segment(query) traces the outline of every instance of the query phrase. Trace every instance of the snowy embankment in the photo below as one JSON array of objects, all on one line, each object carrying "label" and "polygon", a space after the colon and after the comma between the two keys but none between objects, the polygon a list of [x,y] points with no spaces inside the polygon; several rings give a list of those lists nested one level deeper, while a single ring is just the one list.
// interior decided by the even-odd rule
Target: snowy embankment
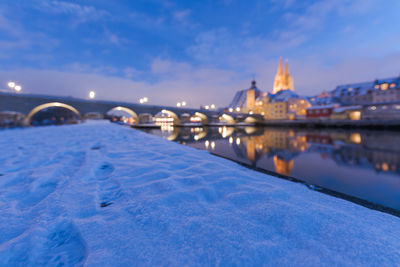
[{"label": "snowy embankment", "polygon": [[400,218],[366,208],[310,190],[305,186],[258,173],[221,158],[127,128],[105,122],[91,122],[80,125],[10,130],[0,131],[0,266],[81,266],[133,266],[188,265],[192,266],[223,265],[318,265],[322,264],[349,265],[395,265],[400,263]]}]

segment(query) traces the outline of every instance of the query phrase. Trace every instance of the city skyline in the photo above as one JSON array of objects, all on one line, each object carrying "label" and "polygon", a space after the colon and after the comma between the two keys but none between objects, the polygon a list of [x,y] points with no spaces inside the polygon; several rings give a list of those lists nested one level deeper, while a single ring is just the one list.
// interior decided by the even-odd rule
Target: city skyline
[{"label": "city skyline", "polygon": [[253,1],[245,4],[233,1],[206,2],[202,3],[153,1],[130,3],[123,1],[110,4],[105,1],[55,1],[40,0],[27,3],[20,1],[9,3],[0,3],[1,39],[0,81],[2,90],[11,79],[23,85],[23,92],[71,96],[85,98],[91,90],[95,90],[97,99],[124,100],[137,103],[141,97],[149,97],[149,104],[163,104],[172,105],[185,100],[189,107],[197,107],[201,104],[215,104],[219,107],[227,106],[236,91],[247,88],[253,74],[261,90],[271,92],[279,56],[288,58],[296,92],[308,96],[331,90],[341,84],[360,82],[399,75],[399,37],[394,26],[400,24],[396,12],[400,7],[400,3],[393,1],[378,2],[373,0],[363,1]]}]

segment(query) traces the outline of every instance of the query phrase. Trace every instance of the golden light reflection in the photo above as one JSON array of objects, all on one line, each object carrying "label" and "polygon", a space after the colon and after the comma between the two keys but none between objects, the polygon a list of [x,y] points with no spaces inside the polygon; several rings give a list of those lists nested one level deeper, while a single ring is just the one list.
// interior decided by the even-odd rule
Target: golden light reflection
[{"label": "golden light reflection", "polygon": [[211,149],[214,149],[215,147],[215,142],[213,140],[211,143]]},{"label": "golden light reflection", "polygon": [[275,155],[273,159],[274,161],[275,171],[280,174],[284,175],[289,176],[293,168],[294,162],[293,160],[287,161],[284,160]]},{"label": "golden light reflection", "polygon": [[222,128],[222,132],[221,134],[223,138],[225,138],[231,135],[232,135],[233,131],[234,133],[234,129],[233,127],[229,127],[223,126]]},{"label": "golden light reflection", "polygon": [[208,149],[210,143],[207,139],[205,142],[205,147]]},{"label": "golden light reflection", "polygon": [[236,144],[239,145],[240,145],[241,141],[241,139],[237,137],[236,140]]},{"label": "golden light reflection", "polygon": [[352,133],[350,136],[350,141],[353,143],[360,144],[362,141],[361,135],[358,133]]}]

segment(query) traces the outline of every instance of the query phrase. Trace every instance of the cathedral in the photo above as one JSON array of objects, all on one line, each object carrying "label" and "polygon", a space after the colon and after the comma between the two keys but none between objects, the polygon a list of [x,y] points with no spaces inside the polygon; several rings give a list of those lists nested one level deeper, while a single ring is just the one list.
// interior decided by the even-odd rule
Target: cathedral
[{"label": "cathedral", "polygon": [[282,90],[289,90],[294,91],[293,80],[289,72],[288,61],[286,60],[285,68],[285,72],[283,72],[282,59],[283,58],[280,58],[279,63],[277,74],[276,74],[272,93],[275,94]]}]

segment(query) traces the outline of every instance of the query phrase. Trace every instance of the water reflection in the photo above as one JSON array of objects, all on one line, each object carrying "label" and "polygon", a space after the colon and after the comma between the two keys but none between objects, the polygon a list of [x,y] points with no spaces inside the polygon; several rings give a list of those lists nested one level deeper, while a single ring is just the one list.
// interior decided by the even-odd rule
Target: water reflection
[{"label": "water reflection", "polygon": [[359,130],[361,131],[329,129],[320,130],[292,128],[228,127],[206,127],[182,128],[169,126],[160,130],[145,130],[150,133],[162,136],[169,140],[178,142],[222,156],[250,166],[276,172],[282,175],[294,177],[308,183],[400,210],[400,145],[400,132]]}]

